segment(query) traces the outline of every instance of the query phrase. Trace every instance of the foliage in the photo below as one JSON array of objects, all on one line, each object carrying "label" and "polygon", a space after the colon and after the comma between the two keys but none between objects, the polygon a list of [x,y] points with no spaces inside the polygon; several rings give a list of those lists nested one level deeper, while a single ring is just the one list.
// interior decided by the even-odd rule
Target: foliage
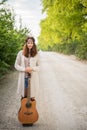
[{"label": "foliage", "polygon": [[80,41],[80,42],[77,47],[75,51],[75,55],[81,59],[86,59],[87,61],[87,33],[86,35],[84,34],[81,40]]},{"label": "foliage", "polygon": [[[80,55],[84,55],[84,53],[81,53],[78,55],[79,51],[84,52],[80,49],[83,49],[83,46],[80,46],[80,42],[82,39],[82,44],[84,44],[86,48],[87,48],[86,44],[87,40],[85,40],[84,41],[83,34],[85,34],[86,36],[87,30],[87,1],[85,0],[49,0],[41,0],[43,7],[43,12],[46,12],[47,16],[47,17],[40,22],[41,32],[38,38],[38,44],[39,48],[43,49],[44,50],[53,50],[61,52],[65,54],[74,54],[80,57],[83,58],[83,57],[86,58],[85,56],[79,56]],[[87,37],[85,38],[86,39],[87,39]]]},{"label": "foliage", "polygon": [[15,25],[15,15],[13,10],[9,9],[5,3],[6,0],[3,0],[0,4],[0,77],[3,73],[4,74],[9,70],[7,69],[11,69],[14,64],[15,59],[18,51],[22,48],[22,43],[23,45],[26,35],[30,32],[29,29],[25,28],[27,27],[23,28],[22,29],[22,25],[20,26],[21,28],[17,29]]}]

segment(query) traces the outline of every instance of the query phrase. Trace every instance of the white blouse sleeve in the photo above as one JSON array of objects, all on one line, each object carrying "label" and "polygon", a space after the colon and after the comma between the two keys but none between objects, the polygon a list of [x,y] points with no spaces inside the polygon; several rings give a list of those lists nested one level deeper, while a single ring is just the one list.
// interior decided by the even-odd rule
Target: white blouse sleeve
[{"label": "white blouse sleeve", "polygon": [[37,57],[36,66],[32,67],[33,71],[39,71],[40,70],[39,61],[39,54],[37,54]]},{"label": "white blouse sleeve", "polygon": [[14,66],[16,70],[21,71],[25,72],[23,71],[25,71],[25,67],[21,66],[21,57],[22,51],[19,51],[16,58]]}]

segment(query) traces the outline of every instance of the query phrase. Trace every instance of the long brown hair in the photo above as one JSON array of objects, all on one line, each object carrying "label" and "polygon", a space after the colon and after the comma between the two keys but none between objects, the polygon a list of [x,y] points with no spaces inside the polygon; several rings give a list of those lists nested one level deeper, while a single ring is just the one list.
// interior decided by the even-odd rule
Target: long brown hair
[{"label": "long brown hair", "polygon": [[25,43],[23,47],[23,54],[25,57],[29,57],[29,48],[27,47],[27,43],[30,38],[33,42],[33,47],[32,47],[30,52],[30,56],[33,57],[37,54],[37,47],[36,46],[34,37],[32,37],[28,36],[25,40]]}]

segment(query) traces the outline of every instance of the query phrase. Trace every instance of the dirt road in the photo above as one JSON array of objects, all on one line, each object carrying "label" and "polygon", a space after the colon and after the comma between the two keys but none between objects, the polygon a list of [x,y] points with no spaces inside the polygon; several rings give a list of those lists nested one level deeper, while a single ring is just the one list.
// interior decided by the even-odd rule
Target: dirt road
[{"label": "dirt road", "polygon": [[39,120],[31,127],[23,127],[20,123],[17,118],[17,113],[20,106],[20,98],[17,94],[16,92],[17,86],[17,82],[18,72],[14,72],[9,74],[2,80],[0,80],[0,130],[51,130],[87,130],[87,64],[81,62],[74,59],[74,58],[51,52],[41,52],[40,55],[40,87],[39,94],[37,102],[37,107],[39,114]]}]

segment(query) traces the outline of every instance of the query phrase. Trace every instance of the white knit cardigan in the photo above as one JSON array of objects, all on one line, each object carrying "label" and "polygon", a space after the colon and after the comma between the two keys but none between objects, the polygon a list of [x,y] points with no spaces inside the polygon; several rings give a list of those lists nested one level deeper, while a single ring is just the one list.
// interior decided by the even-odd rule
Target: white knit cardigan
[{"label": "white knit cardigan", "polygon": [[[32,97],[33,97],[37,98],[39,93],[38,94],[39,88],[39,54],[38,54],[35,56],[30,58],[30,66],[33,70],[31,74],[31,85],[30,89],[31,91],[30,90],[31,96]],[[17,71],[18,69],[19,73],[18,82],[17,93],[20,94],[20,96],[24,97],[24,85],[25,71],[25,64],[24,60],[25,56],[22,54],[22,50],[18,52],[15,62],[15,65],[14,65]]]}]

